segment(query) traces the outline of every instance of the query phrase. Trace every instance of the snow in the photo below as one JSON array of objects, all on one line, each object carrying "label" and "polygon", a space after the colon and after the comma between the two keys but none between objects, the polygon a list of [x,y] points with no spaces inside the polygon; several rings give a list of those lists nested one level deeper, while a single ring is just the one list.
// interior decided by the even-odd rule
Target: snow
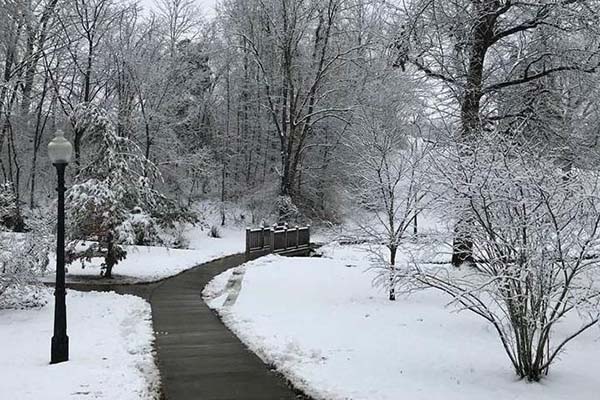
[{"label": "snow", "polygon": [[245,251],[245,227],[226,227],[217,226],[222,238],[212,238],[208,236],[209,229],[202,230],[195,227],[190,227],[186,233],[189,241],[189,248],[208,252],[212,251],[216,254],[233,254],[243,252]]},{"label": "snow", "polygon": [[[230,228],[232,229],[220,229],[222,238],[212,238],[208,236],[207,230],[191,229],[187,234],[190,249],[172,249],[164,247],[138,246],[124,246],[128,253],[127,257],[115,266],[113,272],[114,280],[98,280],[94,283],[137,283],[158,281],[177,274],[206,262],[229,255],[245,251],[245,241],[244,236],[245,230]],[[100,269],[103,259],[99,258],[93,258],[91,263],[86,262],[84,269],[78,260],[67,267],[67,282],[73,282],[100,277]],[[51,283],[54,278],[55,264],[54,257],[52,257],[48,271],[43,280]]]},{"label": "snow", "polygon": [[[598,329],[590,330],[569,344],[558,362],[551,367],[550,375],[540,383],[535,384],[518,381],[493,329],[480,318],[468,312],[457,313],[446,305],[449,299],[437,291],[418,292],[393,302],[388,301],[383,290],[371,287],[375,271],[369,269],[368,254],[359,246],[328,246],[323,249],[324,258],[287,258],[271,255],[238,267],[245,270],[240,292],[236,302],[225,306],[231,271],[211,282],[203,293],[209,305],[218,311],[227,325],[254,351],[284,374],[297,386],[317,399],[424,400],[514,399],[519,400],[597,400],[600,389],[597,372],[600,368],[600,334]],[[564,328],[575,321],[566,321],[558,329]]]},{"label": "snow", "polygon": [[158,397],[159,379],[158,371],[153,358],[152,343],[154,339],[151,320],[150,305],[139,297],[109,293],[87,293],[68,291],[67,299],[68,331],[70,342],[70,361],[49,366],[50,343],[53,332],[53,300],[48,292],[48,303],[40,309],[16,310],[0,310],[0,399],[37,400],[95,399],[126,400],[154,399]]}]

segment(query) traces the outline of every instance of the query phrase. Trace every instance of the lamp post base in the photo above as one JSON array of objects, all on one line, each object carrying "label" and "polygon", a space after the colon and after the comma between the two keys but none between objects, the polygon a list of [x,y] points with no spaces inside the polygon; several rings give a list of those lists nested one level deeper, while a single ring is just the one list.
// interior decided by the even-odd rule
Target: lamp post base
[{"label": "lamp post base", "polygon": [[54,337],[53,335],[51,342],[51,359],[50,364],[54,364],[62,362],[68,361],[69,357],[69,340],[68,336],[60,337]]}]

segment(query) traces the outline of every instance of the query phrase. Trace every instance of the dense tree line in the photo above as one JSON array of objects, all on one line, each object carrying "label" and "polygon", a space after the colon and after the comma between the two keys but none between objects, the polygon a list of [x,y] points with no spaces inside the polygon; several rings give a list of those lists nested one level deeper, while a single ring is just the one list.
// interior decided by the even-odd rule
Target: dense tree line
[{"label": "dense tree line", "polygon": [[[154,10],[142,10],[138,4],[104,0],[72,1],[2,1],[0,63],[3,84],[0,89],[0,165],[3,181],[11,185],[19,209],[34,208],[48,201],[50,171],[43,147],[57,129],[65,129],[75,145],[73,176],[91,159],[88,135],[93,128],[83,116],[101,108],[112,121],[118,135],[133,140],[164,176],[161,189],[183,203],[209,195],[254,206],[280,196],[281,210],[298,207],[304,215],[334,218],[336,198],[331,189],[345,180],[343,139],[351,133],[365,101],[382,85],[406,90],[405,82],[419,81],[410,87],[411,103],[423,102],[413,113],[421,132],[438,131],[436,141],[458,146],[468,155],[468,143],[480,130],[501,129],[514,136],[515,126],[525,124],[531,136],[569,146],[562,161],[566,170],[576,163],[574,154],[594,143],[595,103],[598,35],[594,23],[597,13],[595,2],[538,2],[534,5],[508,1],[392,2],[354,0],[222,1],[215,18],[205,21],[192,0],[159,0]],[[460,233],[465,223],[457,223],[457,262],[468,257],[469,241]]]}]

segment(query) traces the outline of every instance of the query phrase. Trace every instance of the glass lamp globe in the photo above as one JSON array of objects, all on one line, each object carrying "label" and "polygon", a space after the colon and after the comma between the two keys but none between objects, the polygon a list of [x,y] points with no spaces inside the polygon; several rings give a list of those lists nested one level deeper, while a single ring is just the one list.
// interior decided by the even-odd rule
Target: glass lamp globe
[{"label": "glass lamp globe", "polygon": [[70,162],[72,154],[72,146],[70,142],[64,137],[64,133],[60,130],[56,132],[55,136],[52,141],[48,145],[48,151],[49,157],[53,164],[67,164]]}]

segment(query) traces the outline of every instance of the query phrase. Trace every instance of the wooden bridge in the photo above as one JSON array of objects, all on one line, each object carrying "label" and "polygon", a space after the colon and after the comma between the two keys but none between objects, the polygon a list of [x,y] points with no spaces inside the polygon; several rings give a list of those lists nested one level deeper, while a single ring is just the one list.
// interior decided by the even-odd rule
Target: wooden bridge
[{"label": "wooden bridge", "polygon": [[310,226],[290,228],[286,226],[276,226],[272,227],[263,227],[254,229],[250,228],[246,228],[246,259],[249,260],[271,253],[286,255],[307,255],[310,250]]}]

